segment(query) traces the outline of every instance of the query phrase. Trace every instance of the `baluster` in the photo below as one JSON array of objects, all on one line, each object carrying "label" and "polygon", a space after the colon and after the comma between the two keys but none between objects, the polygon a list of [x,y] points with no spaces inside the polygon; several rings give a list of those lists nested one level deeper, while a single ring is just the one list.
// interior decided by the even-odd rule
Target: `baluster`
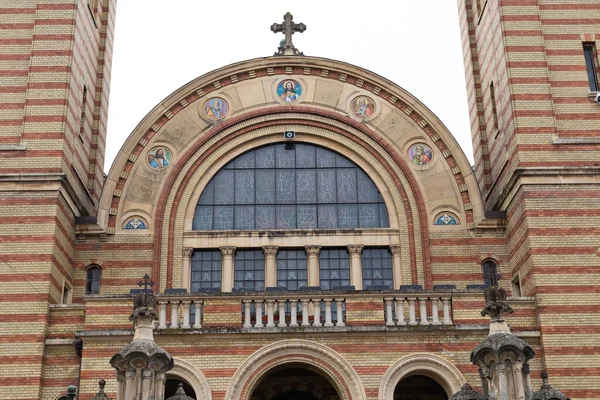
[{"label": "baluster", "polygon": [[202,307],[203,301],[201,300],[196,300],[198,301],[194,301],[195,313],[195,318],[193,328],[196,329],[201,329],[202,327],[201,320],[202,322]]},{"label": "baluster", "polygon": [[431,324],[434,325],[441,325],[441,323],[439,320],[439,313],[438,308],[439,298],[433,298],[435,299],[431,299],[432,305],[432,320]]},{"label": "baluster", "polygon": [[263,317],[262,311],[263,301],[261,300],[259,301],[255,301],[256,315],[256,322],[254,326],[256,328],[260,328],[264,327],[263,323],[262,322],[262,315]]},{"label": "baluster", "polygon": [[302,326],[310,326],[309,319],[309,306],[309,301],[311,300],[305,299],[301,299],[302,309]]},{"label": "baluster", "polygon": [[298,301],[296,300],[290,300],[290,311],[291,317],[289,326],[292,327],[298,327],[297,318],[297,307]]},{"label": "baluster", "polygon": [[314,309],[314,315],[313,326],[317,327],[321,327],[323,325],[320,321],[321,308],[320,299],[315,300],[314,298],[312,301]]},{"label": "baluster", "polygon": [[274,306],[275,300],[266,300],[267,306],[267,323],[266,327],[270,328],[271,327],[275,327],[274,320]]},{"label": "baluster", "polygon": [[285,308],[286,300],[280,300],[278,301],[279,307],[279,320],[278,327],[287,327],[287,325],[285,321]]},{"label": "baluster", "polygon": [[179,328],[179,318],[178,313],[179,305],[179,301],[174,301],[176,302],[171,302],[171,323],[170,328],[173,329]]},{"label": "baluster", "polygon": [[191,301],[182,301],[183,309],[183,323],[181,327],[183,329],[189,329],[191,328],[190,323],[190,311]]},{"label": "baluster", "polygon": [[442,298],[443,308],[443,313],[444,317],[443,324],[446,325],[452,325],[453,321],[451,320],[450,309],[450,298]]},{"label": "baluster", "polygon": [[343,309],[343,304],[345,300],[346,299],[341,299],[337,298],[339,299],[335,299],[336,303],[337,313],[337,317],[336,326],[345,326],[344,320]]},{"label": "baluster", "polygon": [[426,326],[431,324],[428,320],[427,313],[427,298],[419,298],[420,314],[420,325]]},{"label": "baluster", "polygon": [[397,319],[396,324],[400,326],[404,326],[407,325],[405,318],[404,309],[404,302],[405,302],[404,298],[396,298],[396,317]]},{"label": "baluster", "polygon": [[251,306],[252,300],[243,300],[244,310],[244,322],[243,327],[246,328],[250,328],[252,327],[251,320]]},{"label": "baluster", "polygon": [[385,304],[386,323],[384,324],[387,326],[393,326],[395,325],[393,320],[392,305],[392,298],[384,298]]},{"label": "baluster", "polygon": [[167,303],[161,301],[159,304],[160,322],[158,328],[160,330],[165,329],[167,328],[166,321],[166,315]]},{"label": "baluster", "polygon": [[332,322],[332,299],[324,299],[325,307],[325,322],[324,326],[335,326]]},{"label": "baluster", "polygon": [[417,320],[416,322],[415,303],[416,299],[412,298],[410,298],[409,300],[408,298],[409,306],[409,325],[418,325]]}]

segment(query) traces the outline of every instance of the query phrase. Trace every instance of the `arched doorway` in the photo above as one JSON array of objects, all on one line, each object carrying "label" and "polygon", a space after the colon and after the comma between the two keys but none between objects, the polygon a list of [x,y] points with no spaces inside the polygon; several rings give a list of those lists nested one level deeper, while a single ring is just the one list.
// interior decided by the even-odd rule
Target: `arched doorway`
[{"label": "arched doorway", "polygon": [[312,370],[306,368],[300,365],[287,365],[276,369],[263,378],[251,395],[250,400],[319,400],[323,399],[332,400],[337,400],[340,398],[335,388],[327,378]]},{"label": "arched doorway", "polygon": [[401,380],[395,387],[393,400],[448,400],[448,396],[442,386],[433,379],[429,377],[421,375],[412,375]]},{"label": "arched doorway", "polygon": [[187,396],[197,400],[196,395],[194,390],[190,384],[184,380],[174,377],[169,376],[165,384],[165,393],[164,398],[167,399],[175,395],[179,385],[181,383],[183,384],[183,388]]}]

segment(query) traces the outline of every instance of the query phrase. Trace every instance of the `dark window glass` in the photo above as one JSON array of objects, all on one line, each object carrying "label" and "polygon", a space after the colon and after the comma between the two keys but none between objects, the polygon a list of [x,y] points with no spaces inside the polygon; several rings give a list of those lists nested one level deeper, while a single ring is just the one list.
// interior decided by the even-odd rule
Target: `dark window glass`
[{"label": "dark window glass", "polygon": [[209,250],[205,251],[195,251],[192,256],[191,271],[191,292],[201,291],[204,289],[221,289],[222,258],[220,250]]},{"label": "dark window glass", "polygon": [[388,249],[382,248],[372,248],[370,249],[364,249],[362,253],[363,288],[368,289],[372,287],[385,287],[390,289],[393,288],[393,279],[392,256]]},{"label": "dark window glass", "polygon": [[234,266],[234,289],[248,291],[265,291],[265,272],[264,255],[262,250],[236,250]]},{"label": "dark window glass", "polygon": [[492,108],[492,113],[494,128],[497,131],[499,128],[497,111],[497,107],[496,100],[494,84],[492,83],[491,82],[490,89],[490,93]]},{"label": "dark window glass", "polygon": [[583,46],[587,73],[588,77],[589,87],[591,91],[597,91],[600,89],[598,85],[598,79],[596,61],[597,54],[596,47],[595,43],[584,43]]},{"label": "dark window glass", "polygon": [[491,260],[486,260],[482,265],[484,280],[486,286],[497,286],[498,284],[497,264]]},{"label": "dark window glass", "polygon": [[197,205],[193,221],[193,230],[313,229],[320,228],[324,229],[337,228],[348,229],[389,227],[389,217],[382,197],[371,179],[356,165],[348,159],[329,150],[308,144],[297,144],[290,146],[275,144],[250,151],[236,158],[219,171],[206,187]]},{"label": "dark window glass", "polygon": [[307,286],[307,258],[305,250],[279,250],[277,254],[277,286],[282,289],[291,290],[297,290]]},{"label": "dark window glass", "polygon": [[334,289],[344,286],[350,286],[350,260],[346,249],[321,249],[319,257],[320,281],[320,285],[323,290]]},{"label": "dark window glass", "polygon": [[101,271],[98,266],[92,266],[87,269],[86,278],[86,294],[99,294],[100,290],[100,285]]}]

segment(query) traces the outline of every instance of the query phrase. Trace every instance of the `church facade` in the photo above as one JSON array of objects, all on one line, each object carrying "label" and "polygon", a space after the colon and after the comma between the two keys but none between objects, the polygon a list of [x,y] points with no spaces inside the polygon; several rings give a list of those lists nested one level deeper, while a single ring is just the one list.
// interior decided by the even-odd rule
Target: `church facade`
[{"label": "church facade", "polygon": [[[132,292],[146,273],[158,298],[155,342],[173,356],[175,366],[167,375],[167,398],[181,384],[194,399],[343,399],[446,400],[466,382],[479,389],[489,376],[471,363],[471,351],[488,336],[488,320],[481,317],[484,287],[497,284],[508,291],[514,312],[507,319],[513,333],[531,345],[535,358],[505,373],[528,377],[539,388],[541,371],[548,371],[554,384],[572,399],[600,399],[598,343],[599,233],[595,221],[600,209],[600,155],[596,34],[600,2],[458,0],[475,155],[474,169],[444,124],[415,97],[384,77],[343,62],[302,55],[292,44],[291,33],[307,28],[287,17],[271,29],[287,33],[277,55],[236,63],[208,73],[178,89],[148,113],[127,139],[105,178],[102,172],[116,0],[24,1],[0,4],[0,182],[0,361],[0,399],[61,399],[70,383],[78,387],[80,400],[94,397],[99,379],[106,379],[106,393],[113,399],[120,381],[108,361],[131,341]],[[514,400],[523,395],[517,386],[510,388]]]}]

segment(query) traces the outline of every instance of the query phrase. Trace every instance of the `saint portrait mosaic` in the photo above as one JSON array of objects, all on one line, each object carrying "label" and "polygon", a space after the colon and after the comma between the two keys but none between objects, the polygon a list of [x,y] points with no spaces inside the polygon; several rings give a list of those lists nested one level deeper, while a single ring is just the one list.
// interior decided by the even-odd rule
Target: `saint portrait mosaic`
[{"label": "saint portrait mosaic", "polygon": [[353,114],[358,117],[362,118],[369,117],[374,114],[375,110],[375,104],[374,100],[369,97],[365,96],[358,96],[352,100],[350,107]]},{"label": "saint portrait mosaic", "polygon": [[172,155],[171,151],[167,148],[163,146],[158,146],[153,148],[149,151],[147,159],[148,165],[152,168],[156,170],[161,170],[167,168],[170,164],[172,159]]},{"label": "saint portrait mosaic", "polygon": [[223,119],[227,116],[229,110],[229,106],[227,102],[223,99],[218,97],[208,99],[203,106],[203,114],[207,119],[215,121]]},{"label": "saint portrait mosaic", "polygon": [[277,85],[277,95],[281,101],[286,102],[293,102],[299,99],[302,93],[302,87],[300,83],[295,80],[287,79],[289,80],[284,80]]},{"label": "saint portrait mosaic", "polygon": [[408,151],[408,156],[412,163],[416,165],[423,166],[428,164],[432,161],[433,157],[433,152],[431,148],[427,145],[423,143],[416,143],[411,146]]}]

